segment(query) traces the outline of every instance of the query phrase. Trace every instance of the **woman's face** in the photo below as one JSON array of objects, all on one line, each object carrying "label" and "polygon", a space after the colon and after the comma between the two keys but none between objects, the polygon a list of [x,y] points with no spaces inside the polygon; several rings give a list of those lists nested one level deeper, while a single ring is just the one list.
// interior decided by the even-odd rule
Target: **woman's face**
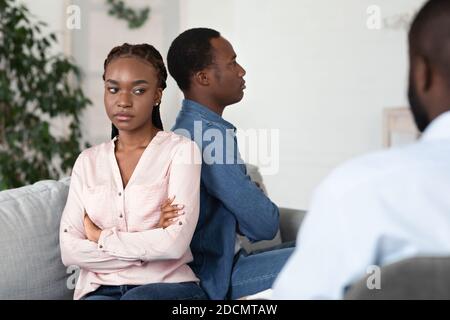
[{"label": "woman's face", "polygon": [[112,123],[117,127],[119,131],[135,131],[140,129],[145,126],[152,126],[152,116],[153,106],[160,103],[162,95],[162,89],[158,87],[158,79],[156,69],[149,63],[139,58],[133,57],[124,57],[122,58],[116,58],[107,65],[105,73],[105,82],[104,101],[107,114]]}]

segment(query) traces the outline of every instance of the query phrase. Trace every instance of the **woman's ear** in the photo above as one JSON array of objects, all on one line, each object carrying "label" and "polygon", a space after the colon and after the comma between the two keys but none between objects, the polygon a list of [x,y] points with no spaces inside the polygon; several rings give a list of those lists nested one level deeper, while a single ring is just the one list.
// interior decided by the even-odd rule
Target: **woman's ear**
[{"label": "woman's ear", "polygon": [[155,93],[154,102],[154,106],[162,104],[161,103],[162,98],[163,90],[162,88],[157,88]]}]

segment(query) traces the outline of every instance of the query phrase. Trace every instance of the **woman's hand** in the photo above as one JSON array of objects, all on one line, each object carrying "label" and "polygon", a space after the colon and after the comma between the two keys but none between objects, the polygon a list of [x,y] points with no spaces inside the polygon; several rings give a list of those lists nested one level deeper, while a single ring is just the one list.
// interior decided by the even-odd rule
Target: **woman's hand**
[{"label": "woman's hand", "polygon": [[84,218],[84,226],[86,235],[88,239],[89,240],[94,242],[97,243],[99,239],[102,230],[96,225],[94,224],[85,211]]},{"label": "woman's hand", "polygon": [[171,225],[177,221],[179,216],[183,215],[185,213],[182,209],[184,208],[184,205],[174,204],[172,204],[175,198],[175,196],[172,197],[174,198],[168,198],[161,206],[161,214],[159,222],[157,226],[157,228],[162,228],[164,229]]}]

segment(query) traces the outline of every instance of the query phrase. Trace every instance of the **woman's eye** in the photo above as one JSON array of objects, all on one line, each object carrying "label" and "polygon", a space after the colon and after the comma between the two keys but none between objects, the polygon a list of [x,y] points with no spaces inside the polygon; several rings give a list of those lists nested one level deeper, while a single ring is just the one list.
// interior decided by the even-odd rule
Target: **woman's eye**
[{"label": "woman's eye", "polygon": [[118,92],[118,89],[114,87],[110,87],[107,89],[110,93],[114,94]]},{"label": "woman's eye", "polygon": [[139,88],[140,89],[135,89],[134,92],[134,94],[139,95],[143,94],[145,91],[145,89]]}]

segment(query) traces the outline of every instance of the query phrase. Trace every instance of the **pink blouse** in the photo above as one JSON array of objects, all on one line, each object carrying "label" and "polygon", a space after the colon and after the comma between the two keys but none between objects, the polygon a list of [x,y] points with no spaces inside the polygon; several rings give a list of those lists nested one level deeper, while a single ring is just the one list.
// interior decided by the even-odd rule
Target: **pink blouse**
[{"label": "pink blouse", "polygon": [[[121,176],[114,152],[116,138],[108,142],[89,148],[81,153],[74,164],[68,198],[62,217],[60,228],[60,243],[62,259],[65,266],[75,265],[81,268],[73,299],[79,299],[88,293],[94,291],[101,285],[138,285],[164,282],[169,283],[193,281],[199,281],[187,264],[193,260],[189,246],[198,220],[201,159],[201,154],[196,144],[190,140],[172,132],[160,131],[152,140],[143,153],[127,185],[123,188]],[[160,216],[160,206],[168,197],[176,195],[174,203],[183,204],[185,213],[178,221],[165,229],[157,228]],[[97,243],[87,240],[83,223],[84,209],[93,222],[103,230]]]}]

